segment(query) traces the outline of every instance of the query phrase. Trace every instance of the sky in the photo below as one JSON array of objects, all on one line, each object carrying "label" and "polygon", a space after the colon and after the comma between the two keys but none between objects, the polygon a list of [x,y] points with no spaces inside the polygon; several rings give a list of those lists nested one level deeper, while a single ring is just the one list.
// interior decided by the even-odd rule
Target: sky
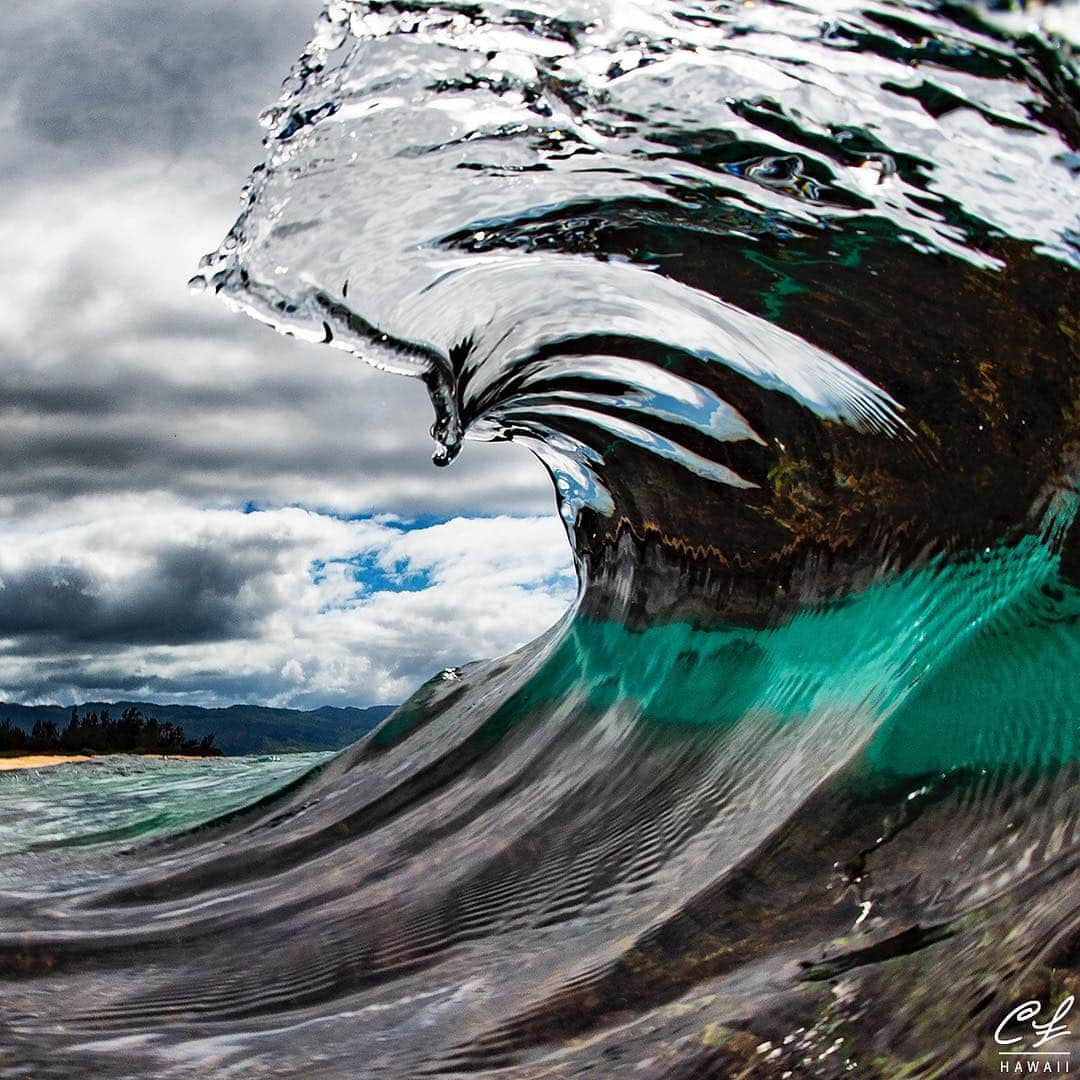
[{"label": "sky", "polygon": [[299,707],[396,703],[445,666],[507,652],[551,626],[574,597],[569,551],[546,474],[526,450],[510,444],[470,443],[447,471],[430,465],[430,406],[419,382],[375,372],[346,354],[282,337],[186,287],[200,256],[216,247],[238,213],[241,184],[261,155],[258,113],[274,100],[319,11],[319,0],[186,0],[181,5],[127,0],[8,0],[0,49],[0,251],[0,700],[32,703],[130,699],[214,705],[249,702]]}]

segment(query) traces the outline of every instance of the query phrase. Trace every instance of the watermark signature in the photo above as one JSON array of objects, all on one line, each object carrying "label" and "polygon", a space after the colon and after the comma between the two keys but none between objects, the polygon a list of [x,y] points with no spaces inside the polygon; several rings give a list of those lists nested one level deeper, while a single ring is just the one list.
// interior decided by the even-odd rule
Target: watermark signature
[{"label": "watermark signature", "polygon": [[1065,1022],[1075,1002],[1074,995],[1068,995],[1054,1008],[1033,999],[1016,1006],[1007,1013],[995,1030],[994,1041],[997,1046],[1001,1073],[1012,1075],[1066,1074],[1070,1072],[1071,1052],[1055,1041],[1070,1035],[1070,1030]]}]

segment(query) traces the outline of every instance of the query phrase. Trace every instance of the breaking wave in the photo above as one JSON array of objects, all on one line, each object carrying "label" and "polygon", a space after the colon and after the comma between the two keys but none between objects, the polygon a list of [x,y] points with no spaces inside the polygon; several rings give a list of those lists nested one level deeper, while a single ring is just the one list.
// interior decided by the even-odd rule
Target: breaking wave
[{"label": "breaking wave", "polygon": [[438,674],[369,737],[275,794],[199,828],[154,839],[11,854],[0,896],[1,1075],[326,1076],[512,1075],[961,1077],[999,1072],[993,1030],[1014,1003],[1060,997],[1079,977],[1080,544],[1075,523],[1080,407],[1077,65],[1065,41],[998,25],[992,12],[943,2],[625,0],[427,5],[333,0],[265,122],[267,155],[248,183],[242,216],[193,281],[276,329],[424,381],[432,398],[435,464],[450,464],[468,438],[524,442],[548,468],[579,571],[579,599],[558,626],[514,655]]}]

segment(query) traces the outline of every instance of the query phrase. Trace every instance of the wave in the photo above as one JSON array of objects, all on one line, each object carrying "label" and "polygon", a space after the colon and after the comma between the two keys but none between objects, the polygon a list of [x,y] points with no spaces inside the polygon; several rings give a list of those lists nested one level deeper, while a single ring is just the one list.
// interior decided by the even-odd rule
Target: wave
[{"label": "wave", "polygon": [[369,737],[285,789],[202,827],[140,843],[9,857],[16,874],[42,874],[44,891],[0,893],[0,967],[10,982],[0,1026],[13,1068],[62,1075],[409,1076],[498,1073],[516,1076],[975,1076],[1000,1067],[994,1029],[1013,1003],[1058,997],[1078,979],[1080,552],[1075,521],[1080,438],[1077,64],[1064,41],[1000,28],[991,12],[947,3],[574,1],[552,5],[333,2],[265,120],[267,159],[252,173],[240,218],[193,282],[276,329],[425,382],[433,404],[434,463],[448,465],[469,438],[523,442],[547,467],[578,565],[579,597],[561,623],[514,655],[439,673]]}]

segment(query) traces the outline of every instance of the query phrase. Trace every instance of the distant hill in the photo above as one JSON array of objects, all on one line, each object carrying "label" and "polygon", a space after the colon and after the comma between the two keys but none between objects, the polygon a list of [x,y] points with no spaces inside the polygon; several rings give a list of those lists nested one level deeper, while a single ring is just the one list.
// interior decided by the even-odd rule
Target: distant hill
[{"label": "distant hill", "polygon": [[[369,732],[397,706],[382,705],[366,708],[325,706],[314,710],[300,710],[243,705],[212,709],[185,705],[160,705],[148,702],[121,701],[112,703],[90,702],[78,705],[80,715],[107,710],[116,718],[127,708],[134,707],[162,722],[170,721],[183,727],[187,736],[200,739],[213,732],[215,745],[228,755],[317,751],[343,748]],[[49,705],[35,706],[0,703],[0,722],[8,719],[28,733],[37,719],[50,720],[62,728],[70,717],[70,706]]]}]

